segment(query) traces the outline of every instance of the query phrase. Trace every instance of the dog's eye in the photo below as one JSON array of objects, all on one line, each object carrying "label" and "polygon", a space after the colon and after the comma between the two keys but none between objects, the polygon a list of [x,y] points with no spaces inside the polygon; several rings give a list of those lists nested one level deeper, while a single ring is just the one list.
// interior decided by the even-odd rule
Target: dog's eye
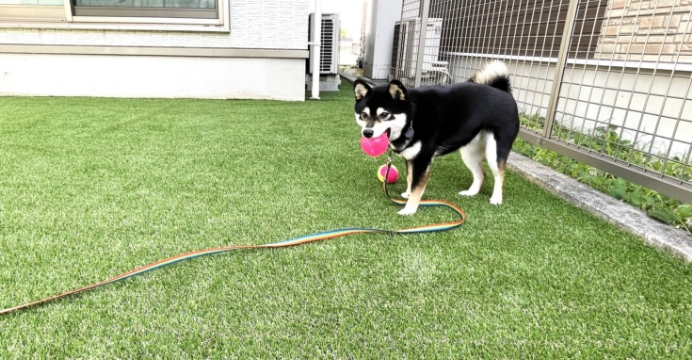
[{"label": "dog's eye", "polygon": [[367,119],[369,116],[369,114],[365,112],[363,112],[360,114],[362,119]]},{"label": "dog's eye", "polygon": [[383,112],[379,115],[380,117],[380,118],[384,119],[388,119],[390,116],[391,115],[387,112]]}]

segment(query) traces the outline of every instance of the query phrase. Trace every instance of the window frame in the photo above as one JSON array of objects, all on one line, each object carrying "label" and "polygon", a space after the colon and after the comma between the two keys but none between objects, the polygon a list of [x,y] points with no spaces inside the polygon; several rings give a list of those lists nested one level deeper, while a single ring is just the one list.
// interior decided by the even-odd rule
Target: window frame
[{"label": "window frame", "polygon": [[115,30],[147,30],[180,31],[222,32],[230,32],[230,0],[217,0],[216,18],[168,17],[126,16],[92,16],[76,15],[72,0],[63,0],[63,6],[57,5],[0,5],[0,28],[41,28],[64,29],[92,29]]}]

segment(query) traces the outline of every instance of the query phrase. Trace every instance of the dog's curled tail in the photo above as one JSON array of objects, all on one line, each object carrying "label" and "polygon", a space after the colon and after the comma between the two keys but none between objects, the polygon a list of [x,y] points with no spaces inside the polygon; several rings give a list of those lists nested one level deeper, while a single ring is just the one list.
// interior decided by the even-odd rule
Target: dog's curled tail
[{"label": "dog's curled tail", "polygon": [[484,67],[476,71],[472,77],[467,80],[470,82],[487,85],[512,93],[511,84],[508,70],[505,64],[499,60],[495,60],[486,64]]}]

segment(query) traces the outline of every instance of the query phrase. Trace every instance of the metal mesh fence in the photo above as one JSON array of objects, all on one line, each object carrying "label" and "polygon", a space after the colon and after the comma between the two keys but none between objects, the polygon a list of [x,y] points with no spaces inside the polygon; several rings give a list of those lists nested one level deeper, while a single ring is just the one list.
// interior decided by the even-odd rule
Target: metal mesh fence
[{"label": "metal mesh fence", "polygon": [[605,11],[597,13],[585,12],[580,19],[583,23],[601,23],[599,36],[587,36],[584,28],[575,27],[571,42],[583,42],[591,45],[581,54],[570,51],[564,73],[561,80],[551,137],[563,142],[576,145],[595,155],[629,167],[633,171],[648,172],[660,179],[689,185],[692,172],[690,165],[690,153],[692,142],[692,95],[690,91],[692,64],[692,43],[690,21],[692,3],[681,1],[643,1],[580,1],[582,7],[605,7]]},{"label": "metal mesh fence", "polygon": [[434,85],[465,81],[488,60],[499,59],[507,63],[521,116],[523,138],[545,145],[553,150],[692,203],[692,169],[690,165],[692,148],[692,2],[685,0],[653,1],[629,0],[505,0],[483,1],[461,0],[405,0],[401,20],[395,29],[393,60],[393,76],[408,86]]}]

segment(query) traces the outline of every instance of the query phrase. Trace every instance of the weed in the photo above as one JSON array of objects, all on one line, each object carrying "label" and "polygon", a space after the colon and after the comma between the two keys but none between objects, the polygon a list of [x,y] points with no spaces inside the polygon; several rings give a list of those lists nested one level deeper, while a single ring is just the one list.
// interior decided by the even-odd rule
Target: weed
[{"label": "weed", "polygon": [[[692,233],[692,206],[675,199],[590,166],[518,138],[514,144],[514,150],[521,154],[552,168],[615,198],[621,200],[646,212],[649,216]],[[596,151],[605,155],[656,171],[686,181],[692,180],[692,167],[684,165],[678,156],[664,162],[663,157],[652,158],[636,148],[631,141],[623,139],[615,126],[607,127],[596,127],[590,134],[563,127],[554,127],[554,136],[562,141],[569,142],[584,148]],[[537,114],[531,115],[522,114],[520,117],[522,126],[534,129],[541,129],[546,119]]]}]

